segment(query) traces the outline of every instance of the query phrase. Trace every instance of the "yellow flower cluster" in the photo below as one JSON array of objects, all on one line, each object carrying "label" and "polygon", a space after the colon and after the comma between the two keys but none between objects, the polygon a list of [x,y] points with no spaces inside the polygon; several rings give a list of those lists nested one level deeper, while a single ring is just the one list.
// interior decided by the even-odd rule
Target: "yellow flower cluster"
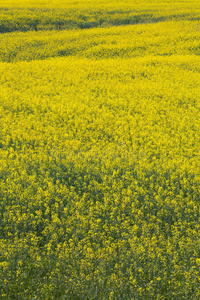
[{"label": "yellow flower cluster", "polygon": [[[0,299],[92,299],[187,300],[200,298],[200,204],[199,200],[200,174],[199,170],[200,152],[200,58],[198,54],[198,24],[194,21],[178,21],[122,27],[58,32],[22,33],[7,33],[2,35],[0,71]],[[55,50],[58,44],[63,52],[70,42],[71,56],[63,57]],[[125,2],[114,0],[112,5],[120,8]],[[102,7],[109,1],[101,1]],[[32,1],[23,1],[24,6]],[[15,1],[7,0],[12,6]]]}]

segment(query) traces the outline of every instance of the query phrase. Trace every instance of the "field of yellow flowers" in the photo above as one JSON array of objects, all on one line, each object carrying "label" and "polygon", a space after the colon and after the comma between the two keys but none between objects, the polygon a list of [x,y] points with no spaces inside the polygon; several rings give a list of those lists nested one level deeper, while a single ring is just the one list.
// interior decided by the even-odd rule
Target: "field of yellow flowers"
[{"label": "field of yellow flowers", "polygon": [[0,0],[0,222],[0,300],[22,299],[39,300],[95,300],[200,300],[200,90],[200,6],[198,0],[184,1],[131,0],[95,1],[51,0]]},{"label": "field of yellow flowers", "polygon": [[166,0],[162,1],[158,0],[97,0],[39,0],[0,0],[0,32],[25,31],[33,30],[72,29],[78,28],[82,29],[86,28],[114,26],[142,23],[149,23],[170,20],[187,20],[198,21],[200,17],[200,9],[199,0]]}]

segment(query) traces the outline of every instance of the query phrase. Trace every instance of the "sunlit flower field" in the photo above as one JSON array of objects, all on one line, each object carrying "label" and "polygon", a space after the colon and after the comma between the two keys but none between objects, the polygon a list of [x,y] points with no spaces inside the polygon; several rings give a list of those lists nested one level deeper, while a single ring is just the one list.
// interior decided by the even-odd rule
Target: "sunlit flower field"
[{"label": "sunlit flower field", "polygon": [[61,300],[83,300],[87,299],[110,300],[200,300],[200,93],[200,6],[198,1],[116,1],[89,1],[57,0],[52,1],[42,0],[0,0],[0,232],[0,299]]}]

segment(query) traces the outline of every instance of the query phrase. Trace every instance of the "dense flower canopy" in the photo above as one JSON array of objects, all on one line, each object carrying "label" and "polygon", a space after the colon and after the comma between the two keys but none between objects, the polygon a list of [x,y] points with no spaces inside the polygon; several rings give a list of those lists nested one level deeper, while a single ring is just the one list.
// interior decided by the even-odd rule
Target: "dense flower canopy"
[{"label": "dense flower canopy", "polygon": [[[55,31],[44,31],[8,32],[1,35],[0,54],[0,247],[0,299],[123,299],[198,299],[200,295],[200,207],[199,203],[200,171],[199,165],[200,157],[200,87],[199,26],[188,7],[188,18],[154,23],[96,28]],[[106,15],[115,7],[125,11],[125,1],[114,1],[106,6],[107,1],[99,1],[99,6]],[[84,3],[59,0],[66,10],[73,5],[79,5],[84,11],[92,5],[90,1]],[[16,2],[9,0],[7,4],[7,16]],[[35,1],[38,10],[44,8],[45,1]],[[148,1],[137,1],[138,15],[142,10],[142,4]],[[26,13],[28,1],[20,0]],[[150,1],[157,5],[155,11],[159,12],[158,1]],[[162,11],[164,4],[160,4],[160,16]],[[186,10],[186,1],[181,9]],[[195,6],[196,1],[191,1],[191,5]],[[52,5],[59,2],[52,0]],[[129,8],[132,1],[127,1]],[[168,6],[171,1],[164,1]]]}]

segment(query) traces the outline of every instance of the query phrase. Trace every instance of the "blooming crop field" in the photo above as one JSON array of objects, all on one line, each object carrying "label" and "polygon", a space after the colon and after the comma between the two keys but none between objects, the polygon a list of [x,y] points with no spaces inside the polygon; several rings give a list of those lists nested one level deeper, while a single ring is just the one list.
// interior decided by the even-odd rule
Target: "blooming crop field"
[{"label": "blooming crop field", "polygon": [[94,300],[196,300],[200,299],[200,96],[200,5],[198,0],[179,1],[135,0],[92,1],[54,0],[0,0],[0,233],[0,299],[61,300]]}]

